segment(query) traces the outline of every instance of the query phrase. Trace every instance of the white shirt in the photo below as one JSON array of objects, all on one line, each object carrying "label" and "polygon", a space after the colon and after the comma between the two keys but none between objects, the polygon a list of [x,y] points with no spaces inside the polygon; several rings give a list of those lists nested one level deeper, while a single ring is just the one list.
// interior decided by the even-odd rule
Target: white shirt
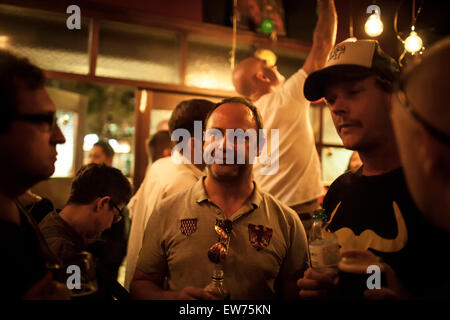
[{"label": "white shirt", "polygon": [[[270,149],[271,141],[270,129],[279,129],[279,164],[278,171],[271,175],[261,175],[261,169],[271,165],[263,166],[257,161],[254,165],[253,173],[255,181],[265,190],[287,205],[292,206],[304,203],[318,198],[324,194],[323,185],[321,181],[321,171],[319,158],[315,145],[313,130],[310,123],[309,112],[310,104],[303,95],[303,88],[307,73],[302,68],[293,75],[275,92],[262,96],[255,104],[262,116],[264,127],[268,133],[267,143],[269,147],[268,157],[275,153]],[[271,159],[272,167],[276,169],[273,165],[275,159]]]},{"label": "white shirt", "polygon": [[147,168],[145,177],[140,187],[129,203],[129,207],[130,217],[132,221],[127,250],[125,278],[124,286],[128,291],[131,282],[133,278],[139,254],[142,246],[142,242],[147,222],[149,218],[161,200],[180,191],[185,190],[196,182],[205,174],[192,164],[175,164],[169,156],[156,161]]}]

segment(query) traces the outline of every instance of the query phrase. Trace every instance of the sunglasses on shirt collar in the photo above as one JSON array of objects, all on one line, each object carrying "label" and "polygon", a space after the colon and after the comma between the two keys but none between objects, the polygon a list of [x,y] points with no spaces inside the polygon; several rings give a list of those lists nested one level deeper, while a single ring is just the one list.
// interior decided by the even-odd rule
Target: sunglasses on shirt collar
[{"label": "sunglasses on shirt collar", "polygon": [[211,262],[218,264],[224,262],[224,261],[228,254],[231,234],[232,230],[232,223],[229,219],[223,220],[216,219],[216,223],[214,227],[215,231],[218,236],[218,242],[214,244],[209,248],[208,253],[208,257]]}]

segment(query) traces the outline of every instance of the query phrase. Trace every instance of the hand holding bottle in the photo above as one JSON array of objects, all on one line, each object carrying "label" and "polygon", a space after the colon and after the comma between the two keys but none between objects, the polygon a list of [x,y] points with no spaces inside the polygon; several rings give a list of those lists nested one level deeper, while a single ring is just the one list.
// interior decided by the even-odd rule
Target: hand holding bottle
[{"label": "hand holding bottle", "polygon": [[309,267],[305,272],[303,278],[301,278],[297,281],[297,285],[299,289],[299,297],[302,299],[325,299],[334,296],[337,286],[337,278],[335,272],[329,272],[329,270],[318,271]]},{"label": "hand holding bottle", "polygon": [[334,294],[337,286],[337,278],[338,272],[337,268],[340,258],[339,244],[336,235],[329,231],[326,224],[327,218],[323,210],[314,211],[313,218],[313,224],[310,231],[308,239],[309,240],[310,268],[305,272],[304,277],[297,281],[297,286],[300,288],[299,297],[303,299],[320,299],[327,298]]}]

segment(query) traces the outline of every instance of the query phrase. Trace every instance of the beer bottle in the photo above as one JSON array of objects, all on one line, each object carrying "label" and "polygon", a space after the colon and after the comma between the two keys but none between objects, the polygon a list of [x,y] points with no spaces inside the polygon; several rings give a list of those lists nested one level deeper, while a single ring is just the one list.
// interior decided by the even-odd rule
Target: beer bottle
[{"label": "beer bottle", "polygon": [[336,235],[327,229],[326,226],[327,217],[323,210],[318,210],[313,213],[313,224],[310,230],[309,237],[309,247],[311,267],[319,271],[333,270],[337,271],[337,266],[340,259],[340,255],[339,244]]},{"label": "beer bottle", "polygon": [[215,296],[217,299],[224,300],[228,300],[230,296],[230,295],[226,288],[225,289],[224,280],[224,274],[222,269],[218,267],[216,267],[214,271],[213,270],[212,280],[205,288],[204,290]]}]

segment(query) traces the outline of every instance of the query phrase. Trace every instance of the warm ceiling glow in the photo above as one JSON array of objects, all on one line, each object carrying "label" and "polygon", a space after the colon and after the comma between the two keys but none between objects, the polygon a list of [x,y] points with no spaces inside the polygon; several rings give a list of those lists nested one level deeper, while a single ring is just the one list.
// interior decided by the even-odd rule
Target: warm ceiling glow
[{"label": "warm ceiling glow", "polygon": [[0,35],[0,48],[4,49],[7,48],[9,42],[9,38],[8,36]]}]

